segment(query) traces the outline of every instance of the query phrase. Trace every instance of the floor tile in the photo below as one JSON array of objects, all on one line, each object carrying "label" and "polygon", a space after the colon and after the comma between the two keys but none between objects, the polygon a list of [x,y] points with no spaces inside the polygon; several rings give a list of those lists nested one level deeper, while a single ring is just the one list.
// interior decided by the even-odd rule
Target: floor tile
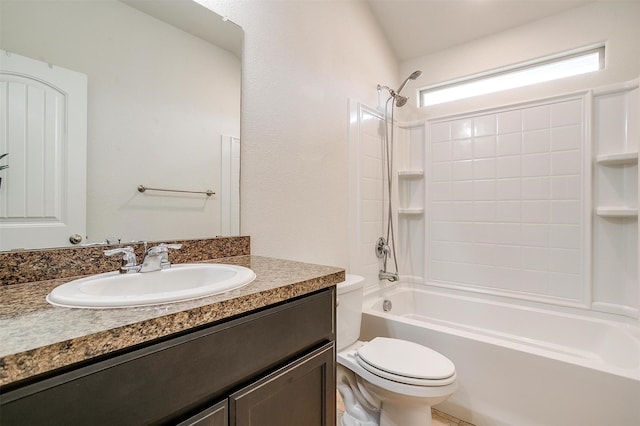
[{"label": "floor tile", "polygon": [[[460,420],[455,417],[435,409],[432,409],[432,426],[474,426],[473,424]],[[342,418],[344,407],[342,404],[341,398],[338,398],[339,403],[337,409],[337,426],[342,426]]]}]

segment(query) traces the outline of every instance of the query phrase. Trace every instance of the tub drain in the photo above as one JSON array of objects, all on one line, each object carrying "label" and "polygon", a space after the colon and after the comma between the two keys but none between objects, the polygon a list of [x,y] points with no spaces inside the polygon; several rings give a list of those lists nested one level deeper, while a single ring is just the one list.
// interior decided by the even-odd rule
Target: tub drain
[{"label": "tub drain", "polygon": [[383,303],[383,311],[386,312],[390,311],[392,308],[392,302],[389,300],[384,300]]}]

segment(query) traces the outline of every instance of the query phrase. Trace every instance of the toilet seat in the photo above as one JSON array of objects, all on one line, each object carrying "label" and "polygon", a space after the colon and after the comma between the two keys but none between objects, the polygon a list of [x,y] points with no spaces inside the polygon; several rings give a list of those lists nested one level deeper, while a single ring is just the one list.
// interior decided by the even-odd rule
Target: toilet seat
[{"label": "toilet seat", "polygon": [[404,340],[389,338],[377,337],[357,349],[356,358],[359,365],[371,373],[389,380],[401,383],[419,386],[442,386],[455,382],[455,366],[450,360],[437,352],[418,344]]},{"label": "toilet seat", "polygon": [[430,385],[417,385],[404,383],[402,377],[396,377],[395,380],[385,378],[381,376],[379,371],[375,374],[364,368],[358,360],[357,351],[369,342],[356,341],[356,343],[337,353],[337,363],[343,366],[350,370],[370,384],[380,387],[392,392],[411,397],[426,398],[442,397],[444,395],[450,395],[456,390],[457,386],[455,373],[450,379],[433,381],[437,382]]},{"label": "toilet seat", "polygon": [[357,351],[369,342],[358,341],[345,349],[337,353],[337,362],[353,372],[367,382],[371,384],[402,395],[421,398],[430,398],[439,397],[452,394],[457,387],[455,372],[449,379],[438,380],[434,380],[432,384],[425,384],[417,385],[405,383],[405,379],[399,376],[393,379],[389,379],[382,377],[378,369],[375,374],[369,370],[364,368],[358,360]]}]

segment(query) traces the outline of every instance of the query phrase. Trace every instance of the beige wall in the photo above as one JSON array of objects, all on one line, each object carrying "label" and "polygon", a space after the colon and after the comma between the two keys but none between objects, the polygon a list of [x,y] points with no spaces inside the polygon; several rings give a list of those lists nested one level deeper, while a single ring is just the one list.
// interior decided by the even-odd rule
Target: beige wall
[{"label": "beige wall", "polygon": [[394,84],[398,78],[396,60],[366,3],[357,1],[271,1],[203,0],[208,6],[242,26],[245,34],[244,44],[242,114],[242,220],[242,233],[252,236],[252,252],[257,254],[346,267],[348,261],[347,238],[347,153],[348,99],[353,98],[375,106],[377,83]]},{"label": "beige wall", "polygon": [[414,69],[422,69],[425,74],[416,82],[412,82],[407,88],[410,94],[418,88],[548,55],[602,42],[606,42],[606,69],[598,72],[495,94],[425,108],[418,111],[414,108],[408,119],[416,119],[464,112],[572,92],[637,78],[640,74],[640,1],[599,1],[481,39],[427,56],[403,62],[400,67],[402,75],[411,73]]}]

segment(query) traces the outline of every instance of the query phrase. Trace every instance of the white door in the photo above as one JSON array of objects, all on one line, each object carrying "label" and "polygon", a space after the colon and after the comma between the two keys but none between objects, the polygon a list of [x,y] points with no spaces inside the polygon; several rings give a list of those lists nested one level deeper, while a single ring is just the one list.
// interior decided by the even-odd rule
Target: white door
[{"label": "white door", "polygon": [[87,126],[87,75],[0,50],[0,154],[9,153],[0,163],[10,166],[0,172],[0,251],[22,248],[58,247],[71,245],[69,236],[77,234],[84,238],[86,222],[86,152]]}]

